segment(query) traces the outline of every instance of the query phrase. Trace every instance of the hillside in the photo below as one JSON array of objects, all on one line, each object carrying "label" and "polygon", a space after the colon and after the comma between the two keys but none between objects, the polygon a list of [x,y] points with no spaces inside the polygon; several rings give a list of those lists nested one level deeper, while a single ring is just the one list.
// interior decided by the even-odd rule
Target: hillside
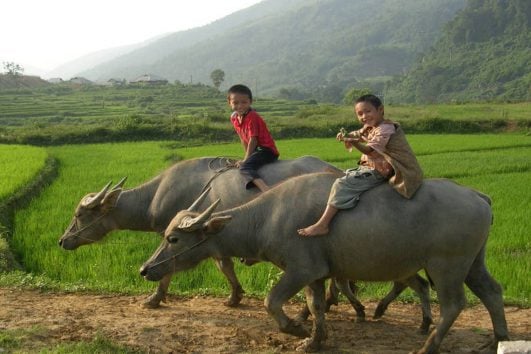
[{"label": "hillside", "polygon": [[75,74],[91,69],[96,66],[109,61],[143,47],[166,36],[167,35],[160,35],[139,43],[117,47],[109,48],[94,52],[88,54],[63,64],[46,73],[44,76],[47,78],[60,77],[66,80],[78,75]]},{"label": "hillside", "polygon": [[268,0],[203,27],[170,35],[140,49],[79,74],[93,80],[99,80],[111,77],[123,77],[130,79],[147,72],[163,76],[170,80],[210,83],[209,74],[216,68],[224,69],[226,85],[236,82],[245,82],[261,94],[277,95],[282,88],[283,95],[293,98],[314,97],[318,99],[336,101],[340,100],[344,91],[362,81],[372,85],[377,89],[382,87],[382,82],[409,69],[419,54],[426,50],[440,34],[441,28],[465,5],[465,0],[382,0],[376,7],[371,0],[297,0],[287,3],[282,0]]},{"label": "hillside", "polygon": [[37,76],[20,75],[16,75],[0,74],[0,90],[5,89],[9,89],[34,88],[45,87],[51,84]]},{"label": "hillside", "polygon": [[421,58],[407,75],[394,81],[386,92],[386,97],[389,101],[422,103],[429,102],[488,100],[496,99],[510,101],[531,100],[531,1],[522,0],[499,1],[495,0],[469,0],[466,7],[445,27],[443,35],[433,48]]}]

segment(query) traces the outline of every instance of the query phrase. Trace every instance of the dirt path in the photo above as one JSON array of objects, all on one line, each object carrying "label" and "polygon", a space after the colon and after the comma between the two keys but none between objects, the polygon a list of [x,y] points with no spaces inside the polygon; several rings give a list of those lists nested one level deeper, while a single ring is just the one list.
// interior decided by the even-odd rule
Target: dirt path
[{"label": "dirt path", "polygon": [[[114,342],[151,353],[254,353],[293,352],[300,339],[278,332],[276,325],[266,313],[261,300],[245,298],[240,308],[228,308],[222,305],[223,299],[206,297],[184,298],[171,297],[167,304],[156,310],[145,309],[139,306],[144,297],[136,296],[109,296],[43,293],[32,291],[12,289],[0,289],[0,330],[39,327],[44,328],[47,334],[32,339],[33,345],[93,339],[98,333]],[[324,353],[407,353],[411,350],[420,348],[426,337],[416,330],[420,323],[420,308],[416,305],[393,303],[382,320],[376,321],[369,319],[363,323],[354,323],[354,311],[346,303],[333,307],[327,317],[328,339],[325,344]],[[493,338],[489,316],[483,306],[476,306],[467,309],[461,314],[443,343],[441,353],[474,353]],[[531,340],[531,309],[507,307],[506,313],[512,340]],[[300,304],[286,306],[287,313],[293,314],[299,309]],[[367,313],[372,314],[376,303],[366,303]],[[434,306],[434,317],[438,320],[438,307]]]}]

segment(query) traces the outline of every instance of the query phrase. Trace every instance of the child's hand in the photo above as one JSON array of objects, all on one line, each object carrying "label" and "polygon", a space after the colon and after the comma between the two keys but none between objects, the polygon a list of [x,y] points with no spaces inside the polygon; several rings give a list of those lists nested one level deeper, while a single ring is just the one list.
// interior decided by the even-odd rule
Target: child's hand
[{"label": "child's hand", "polygon": [[341,127],[343,128],[340,128],[340,132],[336,135],[336,140],[340,141],[344,141],[345,137],[349,136],[345,128]]}]

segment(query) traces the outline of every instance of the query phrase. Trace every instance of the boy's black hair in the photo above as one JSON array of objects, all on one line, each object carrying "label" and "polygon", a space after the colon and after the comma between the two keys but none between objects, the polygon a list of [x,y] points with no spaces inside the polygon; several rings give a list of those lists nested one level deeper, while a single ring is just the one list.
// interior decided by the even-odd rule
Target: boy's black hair
[{"label": "boy's black hair", "polygon": [[355,104],[362,102],[367,102],[371,104],[376,108],[378,108],[383,105],[382,101],[376,96],[372,94],[365,94],[356,99]]},{"label": "boy's black hair", "polygon": [[229,88],[228,93],[228,95],[233,94],[243,94],[248,96],[251,101],[253,100],[251,89],[246,86],[241,84],[236,84]]}]

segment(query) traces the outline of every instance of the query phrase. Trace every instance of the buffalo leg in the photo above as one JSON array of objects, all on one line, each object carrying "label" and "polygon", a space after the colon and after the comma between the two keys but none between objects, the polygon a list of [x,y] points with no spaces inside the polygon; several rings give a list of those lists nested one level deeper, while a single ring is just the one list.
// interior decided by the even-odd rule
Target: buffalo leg
[{"label": "buffalo leg", "polygon": [[481,301],[487,309],[491,318],[494,331],[495,340],[492,344],[492,348],[496,348],[499,341],[504,341],[509,340],[506,318],[505,317],[503,300],[501,287],[492,277],[486,268],[484,261],[484,248],[475,260],[465,280],[465,283],[469,288]]},{"label": "buffalo leg", "polygon": [[[355,283],[351,281],[339,280],[333,277],[328,284],[326,295],[326,305],[325,312],[329,312],[331,305],[338,305],[340,287],[338,282],[345,282],[347,291],[342,290],[350,302],[356,312],[357,316],[357,321],[363,321],[365,318],[365,314],[364,307],[357,299],[353,290],[351,289],[356,289]],[[299,312],[295,317],[295,321],[302,323],[310,316],[310,310],[306,304]]]},{"label": "buffalo leg", "polygon": [[336,283],[340,290],[347,298],[351,304],[355,311],[357,316],[356,319],[357,322],[363,322],[365,319],[365,308],[357,298],[352,290],[350,281],[341,279],[333,279],[332,281]]},{"label": "buffalo leg", "polygon": [[381,318],[391,302],[399,296],[408,286],[412,288],[419,297],[421,302],[422,314],[422,322],[420,328],[420,332],[423,334],[427,334],[430,326],[433,322],[429,294],[429,285],[427,281],[417,274],[403,281],[394,281],[392,289],[378,304],[374,314],[374,319]]},{"label": "buffalo leg", "polygon": [[452,325],[464,307],[466,302],[464,291],[464,281],[467,273],[461,272],[459,268],[463,266],[462,260],[457,259],[455,262],[445,261],[434,262],[432,266],[429,265],[426,269],[432,279],[433,279],[440,305],[440,316],[438,324],[428,337],[423,347],[416,353],[421,354],[433,354],[438,353],[442,341]]},{"label": "buffalo leg", "polygon": [[329,311],[331,306],[334,305],[338,306],[339,296],[339,289],[336,283],[336,279],[332,278],[329,282],[326,294],[326,309],[327,313]]},{"label": "buffalo leg", "polygon": [[311,337],[306,339],[297,347],[297,351],[314,352],[320,350],[322,341],[326,340],[325,312],[326,308],[324,280],[318,280],[306,287],[305,290],[307,305],[313,317],[313,325]]},{"label": "buffalo leg", "polygon": [[[325,311],[328,312],[332,304],[333,305],[338,305],[339,294],[339,290],[334,279],[330,279],[327,289],[326,296],[326,307]],[[306,304],[299,312],[295,317],[295,321],[302,323],[310,316],[310,310]]]},{"label": "buffalo leg", "polygon": [[228,299],[224,304],[230,307],[234,307],[238,306],[241,301],[243,297],[244,291],[235,273],[234,268],[234,264],[231,258],[225,258],[215,259],[216,266],[225,276],[229,282],[231,289],[231,294]]},{"label": "buffalo leg", "polygon": [[429,293],[429,283],[423,278],[417,274],[416,275],[405,280],[407,285],[414,290],[419,297],[421,302],[422,316],[422,322],[420,328],[420,332],[423,334],[428,334],[430,326],[433,322]]},{"label": "buffalo leg", "polygon": [[148,308],[158,308],[161,301],[165,302],[168,289],[171,279],[172,275],[171,273],[164,276],[160,281],[158,286],[156,292],[148,297],[143,303],[143,307]]},{"label": "buffalo leg", "polygon": [[272,289],[265,299],[264,304],[268,313],[277,323],[281,332],[287,333],[302,338],[311,336],[310,335],[307,330],[303,327],[301,323],[290,318],[286,315],[283,309],[283,305],[299,291],[310,281],[305,281],[296,275],[285,272],[281,277],[279,281]]}]

